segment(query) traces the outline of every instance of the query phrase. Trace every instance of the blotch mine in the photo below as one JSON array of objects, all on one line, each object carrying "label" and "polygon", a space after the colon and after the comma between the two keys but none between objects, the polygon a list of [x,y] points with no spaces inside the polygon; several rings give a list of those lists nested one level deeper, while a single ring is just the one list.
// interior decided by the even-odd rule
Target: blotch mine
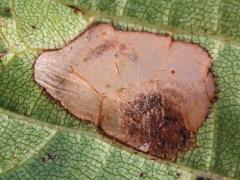
[{"label": "blotch mine", "polygon": [[176,160],[179,154],[188,150],[196,146],[195,138],[198,130],[205,120],[211,107],[215,94],[215,80],[211,71],[212,61],[210,57],[206,51],[198,45],[194,44],[177,41],[173,41],[170,37],[166,37],[146,32],[127,32],[115,30],[111,25],[104,24],[100,24],[91,27],[79,37],[60,50],[46,52],[41,55],[37,60],[34,68],[35,72],[34,76],[37,83],[46,89],[48,93],[60,102],[70,112],[79,118],[87,120],[93,123],[107,136],[139,151],[164,159],[172,161]]}]

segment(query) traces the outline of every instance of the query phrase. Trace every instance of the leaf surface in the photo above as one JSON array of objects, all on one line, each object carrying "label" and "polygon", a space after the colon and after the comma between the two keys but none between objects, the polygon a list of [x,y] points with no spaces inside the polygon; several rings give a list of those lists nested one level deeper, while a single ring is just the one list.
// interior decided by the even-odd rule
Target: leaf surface
[{"label": "leaf surface", "polygon": [[[6,52],[0,61],[0,179],[88,179],[137,179],[141,178],[152,179],[194,179],[199,176],[208,177],[215,179],[222,177],[240,178],[240,90],[240,65],[239,61],[240,55],[240,17],[240,2],[236,0],[229,1],[225,0],[218,1],[214,0],[185,0],[181,1],[149,0],[47,0],[1,0],[0,5],[0,52]],[[46,92],[33,81],[33,66],[36,59],[42,51],[59,48],[75,38],[94,22],[112,22],[118,29],[144,31],[167,34],[173,37],[173,39],[196,43],[207,49],[213,60],[213,70],[217,78],[218,90],[218,98],[214,105],[212,111],[204,125],[199,131],[197,142],[199,147],[187,152],[177,159],[177,163],[170,163],[160,160],[153,160],[149,157],[141,154],[134,154],[134,151],[123,147],[102,137],[91,125],[81,122],[64,110],[61,106],[48,96]],[[67,7],[76,6],[82,13],[75,9]]]}]

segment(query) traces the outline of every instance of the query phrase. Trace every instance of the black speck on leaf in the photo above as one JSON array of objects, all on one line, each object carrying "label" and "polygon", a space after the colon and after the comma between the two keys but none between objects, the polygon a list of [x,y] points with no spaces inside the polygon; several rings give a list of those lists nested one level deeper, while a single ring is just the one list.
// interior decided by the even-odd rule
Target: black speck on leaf
[{"label": "black speck on leaf", "polygon": [[143,177],[144,176],[144,172],[140,172],[139,175],[139,177]]},{"label": "black speck on leaf", "polygon": [[30,26],[33,28],[31,29],[36,29],[36,26],[34,25]]},{"label": "black speck on leaf", "polygon": [[43,163],[47,163],[48,161],[52,161],[56,159],[57,158],[56,154],[55,154],[51,152],[47,153],[43,158],[42,156],[42,161]]}]

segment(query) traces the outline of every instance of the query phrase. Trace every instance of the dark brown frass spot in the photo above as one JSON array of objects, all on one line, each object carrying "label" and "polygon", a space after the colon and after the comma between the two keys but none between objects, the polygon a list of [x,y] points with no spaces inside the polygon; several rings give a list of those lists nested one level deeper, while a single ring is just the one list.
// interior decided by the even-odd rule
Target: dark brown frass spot
[{"label": "dark brown frass spot", "polygon": [[215,92],[215,83],[211,69],[212,61],[208,54],[204,49],[197,45],[178,41],[174,41],[169,37],[165,37],[145,32],[126,32],[115,30],[109,25],[100,24],[89,28],[84,34],[66,46],[59,50],[46,52],[41,55],[36,62],[35,67],[35,80],[43,87],[68,110],[80,119],[84,119],[93,123],[102,130],[104,134],[118,141],[139,151],[150,154],[156,157],[173,161],[176,160],[179,153],[186,151],[196,146],[195,140],[196,134],[208,115]]}]

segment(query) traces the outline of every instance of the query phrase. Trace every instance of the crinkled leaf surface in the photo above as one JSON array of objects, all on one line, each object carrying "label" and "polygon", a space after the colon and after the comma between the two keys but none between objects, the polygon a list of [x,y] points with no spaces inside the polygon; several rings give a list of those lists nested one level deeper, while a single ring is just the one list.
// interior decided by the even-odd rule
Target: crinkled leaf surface
[{"label": "crinkled leaf surface", "polygon": [[[209,177],[213,179],[228,178],[240,178],[240,56],[240,0],[234,0],[129,0],[0,0],[0,53],[4,54],[0,61],[0,179],[137,179],[195,179],[199,177]],[[175,164],[160,160],[153,160],[149,157],[141,154],[136,154],[130,149],[121,147],[110,140],[102,137],[94,128],[87,124],[78,120],[67,112],[52,99],[33,81],[33,66],[36,59],[42,51],[52,49],[59,48],[76,37],[94,22],[111,22],[118,29],[144,31],[171,35],[174,39],[201,44],[207,50],[213,59],[213,71],[217,77],[218,91],[218,99],[215,104],[212,111],[204,125],[200,130],[197,138],[198,148],[181,155]],[[73,6],[81,10],[83,14],[76,10]]]}]

